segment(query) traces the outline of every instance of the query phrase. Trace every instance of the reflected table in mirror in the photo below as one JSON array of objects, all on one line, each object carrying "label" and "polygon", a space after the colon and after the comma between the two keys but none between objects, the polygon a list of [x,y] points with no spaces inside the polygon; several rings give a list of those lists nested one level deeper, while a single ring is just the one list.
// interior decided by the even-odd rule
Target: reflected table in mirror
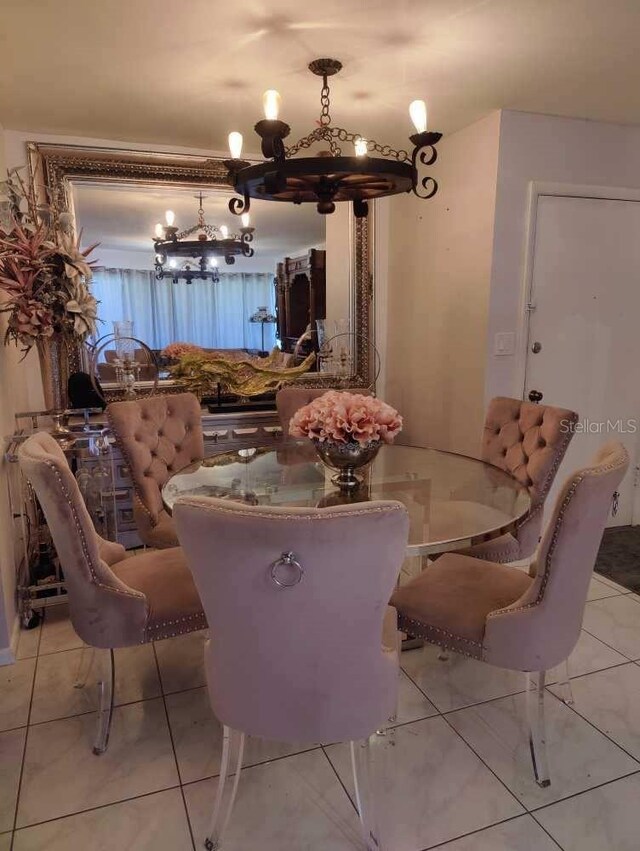
[{"label": "reflected table in mirror", "polygon": [[288,507],[322,507],[378,500],[396,500],[404,504],[409,514],[410,524],[407,556],[429,556],[468,546],[515,530],[528,516],[531,505],[528,490],[506,472],[483,461],[458,454],[432,449],[395,445],[383,446],[375,460],[367,467],[358,471],[363,483],[357,490],[347,493],[338,490],[330,479],[335,472],[320,461],[309,441],[286,441],[277,448],[257,447],[216,454],[173,475],[163,487],[162,496],[167,510],[171,513],[174,502],[182,496],[211,496],[249,504]]}]

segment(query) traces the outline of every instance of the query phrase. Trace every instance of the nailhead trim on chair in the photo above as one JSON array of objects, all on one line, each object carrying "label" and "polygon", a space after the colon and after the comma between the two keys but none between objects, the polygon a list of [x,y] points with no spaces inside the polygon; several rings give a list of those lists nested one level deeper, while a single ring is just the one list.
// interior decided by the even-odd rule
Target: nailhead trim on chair
[{"label": "nailhead trim on chair", "polygon": [[207,512],[214,511],[217,513],[224,513],[236,516],[240,516],[278,520],[288,520],[293,519],[311,521],[320,521],[338,516],[348,517],[386,512],[390,510],[405,511],[404,506],[399,505],[391,507],[363,509],[356,509],[336,515],[331,515],[330,512],[325,515],[315,515],[306,517],[298,514],[272,514],[268,513],[243,511],[242,509],[229,509],[217,506],[204,505],[200,503],[193,502],[185,498],[181,498],[180,503],[189,505],[197,510]]},{"label": "nailhead trim on chair", "polygon": [[[430,625],[428,627],[429,631],[434,631],[460,642],[480,648],[482,647],[482,643],[471,639],[465,638],[442,628],[441,628]],[[412,635],[416,634],[414,627],[423,628],[426,626],[421,622],[400,613],[398,615],[399,619],[401,618],[403,623],[410,624],[411,628],[407,630]]]},{"label": "nailhead trim on chair", "polygon": [[[145,628],[145,640],[141,641],[142,644],[152,641],[173,637],[183,634],[187,634],[201,628],[207,628],[207,622],[204,613],[198,613],[173,620],[161,622]],[[195,621],[195,625],[192,624],[183,629],[163,629],[177,624],[186,622],[188,621]]]},{"label": "nailhead trim on chair", "polygon": [[542,601],[551,570],[551,564],[564,518],[564,515],[579,484],[587,477],[602,475],[619,467],[621,463],[617,461],[605,466],[585,470],[575,478],[564,499],[558,515],[549,547],[545,560],[544,572],[536,600],[522,606],[515,608],[508,607],[491,612],[487,616],[487,620],[506,613],[524,611],[538,606]]},{"label": "nailhead trim on chair", "polygon": [[[464,656],[475,659],[481,658],[482,645],[473,641],[435,627],[427,627],[422,623],[403,615],[398,611],[398,629],[413,637],[424,639],[443,648]],[[467,651],[457,645],[450,642],[449,637],[455,641],[473,645],[478,648],[478,652]],[[435,631],[446,637],[434,639],[431,633]]]},{"label": "nailhead trim on chair", "polygon": [[110,585],[106,585],[100,581],[95,571],[95,567],[92,560],[79,516],[73,503],[71,494],[64,483],[63,479],[54,463],[46,459],[42,459],[47,466],[51,469],[55,476],[71,510],[78,535],[80,539],[83,552],[88,565],[92,583],[107,590],[124,595],[140,599],[146,600],[145,595],[135,591],[127,591]]}]

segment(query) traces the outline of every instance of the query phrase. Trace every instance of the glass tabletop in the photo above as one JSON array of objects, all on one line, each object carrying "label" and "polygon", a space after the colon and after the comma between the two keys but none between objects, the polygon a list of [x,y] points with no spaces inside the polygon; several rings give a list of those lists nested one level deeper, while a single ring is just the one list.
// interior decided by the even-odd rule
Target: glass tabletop
[{"label": "glass tabletop", "polygon": [[530,499],[527,489],[508,473],[485,462],[458,454],[432,449],[395,445],[383,446],[375,460],[367,467],[358,471],[363,483],[354,493],[343,493],[330,481],[335,472],[321,462],[309,441],[285,441],[278,447],[247,448],[216,454],[173,475],[162,488],[163,502],[170,513],[177,498],[188,496],[212,496],[250,504],[289,507],[320,507],[376,500],[399,500],[408,510],[410,521],[408,555],[429,555],[463,547],[513,530],[529,515]]}]

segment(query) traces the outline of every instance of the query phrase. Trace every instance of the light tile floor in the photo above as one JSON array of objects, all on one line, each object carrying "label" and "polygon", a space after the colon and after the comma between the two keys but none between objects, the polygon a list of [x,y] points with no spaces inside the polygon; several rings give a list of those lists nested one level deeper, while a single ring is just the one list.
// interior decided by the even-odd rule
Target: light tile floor
[{"label": "light tile floor", "polygon": [[[599,577],[591,583],[583,633],[571,661],[575,702],[572,708],[559,701],[555,672],[550,673],[547,697],[551,788],[542,791],[533,781],[524,726],[524,678],[455,655],[442,662],[433,646],[403,653],[397,728],[380,742],[375,754],[384,771],[381,805],[385,851],[554,851],[639,851],[640,837],[640,598]],[[191,851],[202,847],[219,769],[221,730],[209,707],[204,682],[201,633],[117,652],[116,708],[109,751],[99,758],[91,754],[96,696],[93,689],[77,690],[72,687],[82,647],[63,609],[51,610],[41,628],[21,635],[16,665],[0,668],[0,851],[66,851],[77,848],[86,851]],[[321,747],[250,740],[236,810],[225,847],[229,851],[355,851],[360,848],[347,747],[340,744]]]}]

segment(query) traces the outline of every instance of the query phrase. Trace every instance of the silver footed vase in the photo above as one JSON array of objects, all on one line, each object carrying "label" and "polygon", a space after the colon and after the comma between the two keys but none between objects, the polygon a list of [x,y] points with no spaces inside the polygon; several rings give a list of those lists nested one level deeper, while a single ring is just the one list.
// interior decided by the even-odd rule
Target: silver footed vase
[{"label": "silver footed vase", "polygon": [[313,444],[318,455],[326,465],[338,471],[336,475],[332,476],[331,481],[342,490],[348,491],[358,488],[361,484],[361,480],[356,474],[356,470],[374,460],[382,444],[379,440],[361,444],[357,442],[343,442],[328,440],[322,441],[314,440]]}]

